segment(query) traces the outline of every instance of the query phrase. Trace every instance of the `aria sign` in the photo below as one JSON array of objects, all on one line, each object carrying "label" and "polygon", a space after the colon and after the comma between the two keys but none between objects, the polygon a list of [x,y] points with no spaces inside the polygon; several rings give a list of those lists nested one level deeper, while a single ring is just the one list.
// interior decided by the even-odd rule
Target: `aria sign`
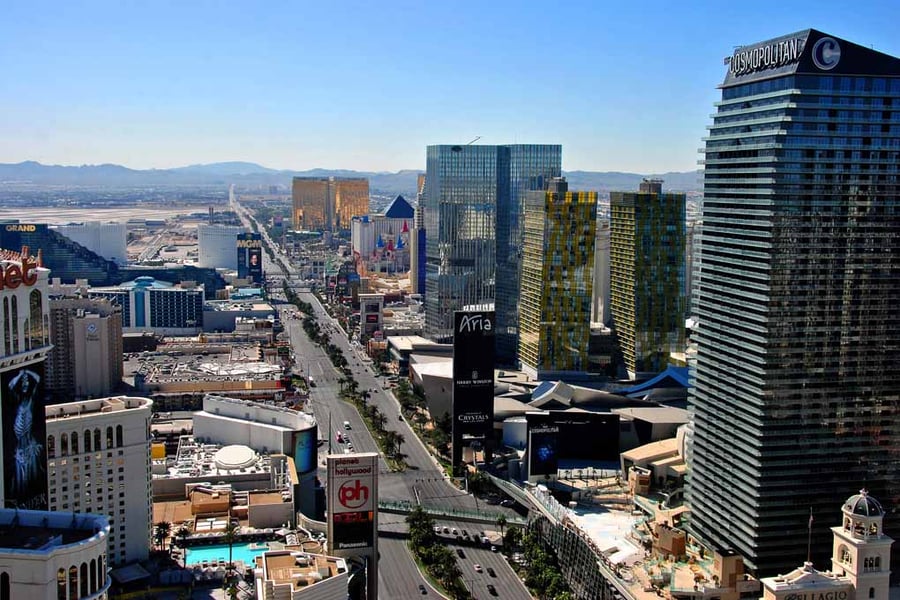
[{"label": "aria sign", "polygon": [[20,285],[31,286],[35,284],[37,280],[36,264],[23,259],[21,268],[18,264],[12,263],[5,265],[0,265],[0,290],[5,289],[14,289],[19,287]]},{"label": "aria sign", "polygon": [[[739,76],[764,70],[777,68],[798,62],[806,42],[806,38],[793,38],[774,42],[751,48],[742,48],[737,50],[729,60],[729,71],[734,76]],[[822,38],[817,45],[826,39],[832,38]],[[835,59],[834,64],[838,63]]]}]

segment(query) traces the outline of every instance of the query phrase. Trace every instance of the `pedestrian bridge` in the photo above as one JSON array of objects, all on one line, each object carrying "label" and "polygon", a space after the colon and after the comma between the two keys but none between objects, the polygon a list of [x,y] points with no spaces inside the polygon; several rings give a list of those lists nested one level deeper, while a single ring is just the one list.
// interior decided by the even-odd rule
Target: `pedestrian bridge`
[{"label": "pedestrian bridge", "polygon": [[[528,522],[524,518],[495,511],[471,511],[446,507],[422,506],[425,512],[436,519],[496,525],[500,515],[505,516],[507,524],[523,526]],[[394,514],[409,514],[417,505],[408,501],[395,501],[379,500],[379,512]]]}]

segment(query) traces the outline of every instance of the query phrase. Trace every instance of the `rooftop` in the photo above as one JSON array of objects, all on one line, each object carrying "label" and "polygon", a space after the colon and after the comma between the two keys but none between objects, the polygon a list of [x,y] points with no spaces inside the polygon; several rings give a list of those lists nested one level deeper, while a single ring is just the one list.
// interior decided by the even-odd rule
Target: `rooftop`
[{"label": "rooftop", "polygon": [[154,479],[207,477],[214,478],[220,476],[240,474],[258,474],[270,472],[270,460],[268,456],[258,454],[246,446],[235,445],[223,447],[216,444],[198,443],[193,436],[186,435],[180,437],[175,460],[167,469],[167,473],[154,475]]},{"label": "rooftop", "polygon": [[117,396],[113,397],[45,406],[46,421],[63,419],[85,417],[103,413],[110,413],[127,410],[145,408],[149,409],[152,405],[152,401],[148,398],[138,397]]},{"label": "rooftop", "polygon": [[292,590],[296,590],[313,585],[323,580],[340,574],[347,573],[347,565],[344,559],[295,551],[287,551],[266,552],[262,558],[265,579],[272,581],[277,585],[282,584],[290,584]]},{"label": "rooftop", "polygon": [[95,515],[76,513],[60,513],[40,511],[0,509],[0,553],[11,550],[39,552],[49,552],[55,548],[85,541],[104,532],[108,533],[109,527],[106,518]]}]

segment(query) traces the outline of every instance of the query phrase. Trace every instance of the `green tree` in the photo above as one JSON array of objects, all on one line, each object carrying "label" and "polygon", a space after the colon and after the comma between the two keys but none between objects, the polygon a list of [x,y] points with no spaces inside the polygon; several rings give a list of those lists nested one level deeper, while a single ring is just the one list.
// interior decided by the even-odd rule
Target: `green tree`
[{"label": "green tree", "polygon": [[501,537],[503,537],[504,533],[504,529],[508,522],[506,516],[502,514],[498,517],[496,522],[501,531]]},{"label": "green tree", "polygon": [[228,543],[229,554],[226,578],[232,571],[234,566],[232,561],[233,553],[233,545],[236,540],[239,529],[239,526],[230,520],[224,532],[224,540],[227,545]]},{"label": "green tree", "polygon": [[156,545],[160,550],[165,550],[165,542],[171,532],[172,524],[166,521],[161,521],[155,525],[153,537]]},{"label": "green tree", "polygon": [[183,525],[175,532],[175,536],[179,543],[179,547],[182,549],[183,567],[186,568],[186,559],[187,553],[186,544],[186,540],[190,537],[191,533],[190,529],[187,526]]}]

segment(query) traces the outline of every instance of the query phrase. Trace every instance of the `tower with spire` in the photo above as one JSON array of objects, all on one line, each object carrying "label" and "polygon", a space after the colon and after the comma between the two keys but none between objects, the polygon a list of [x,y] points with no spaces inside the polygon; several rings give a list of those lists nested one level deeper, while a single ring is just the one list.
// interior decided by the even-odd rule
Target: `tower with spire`
[{"label": "tower with spire", "polygon": [[854,585],[857,600],[888,600],[889,588],[891,547],[894,540],[886,535],[883,530],[884,510],[879,502],[864,489],[857,494],[850,497],[842,506],[842,524],[831,528],[834,538],[832,559],[832,570],[837,574],[846,576]]}]

